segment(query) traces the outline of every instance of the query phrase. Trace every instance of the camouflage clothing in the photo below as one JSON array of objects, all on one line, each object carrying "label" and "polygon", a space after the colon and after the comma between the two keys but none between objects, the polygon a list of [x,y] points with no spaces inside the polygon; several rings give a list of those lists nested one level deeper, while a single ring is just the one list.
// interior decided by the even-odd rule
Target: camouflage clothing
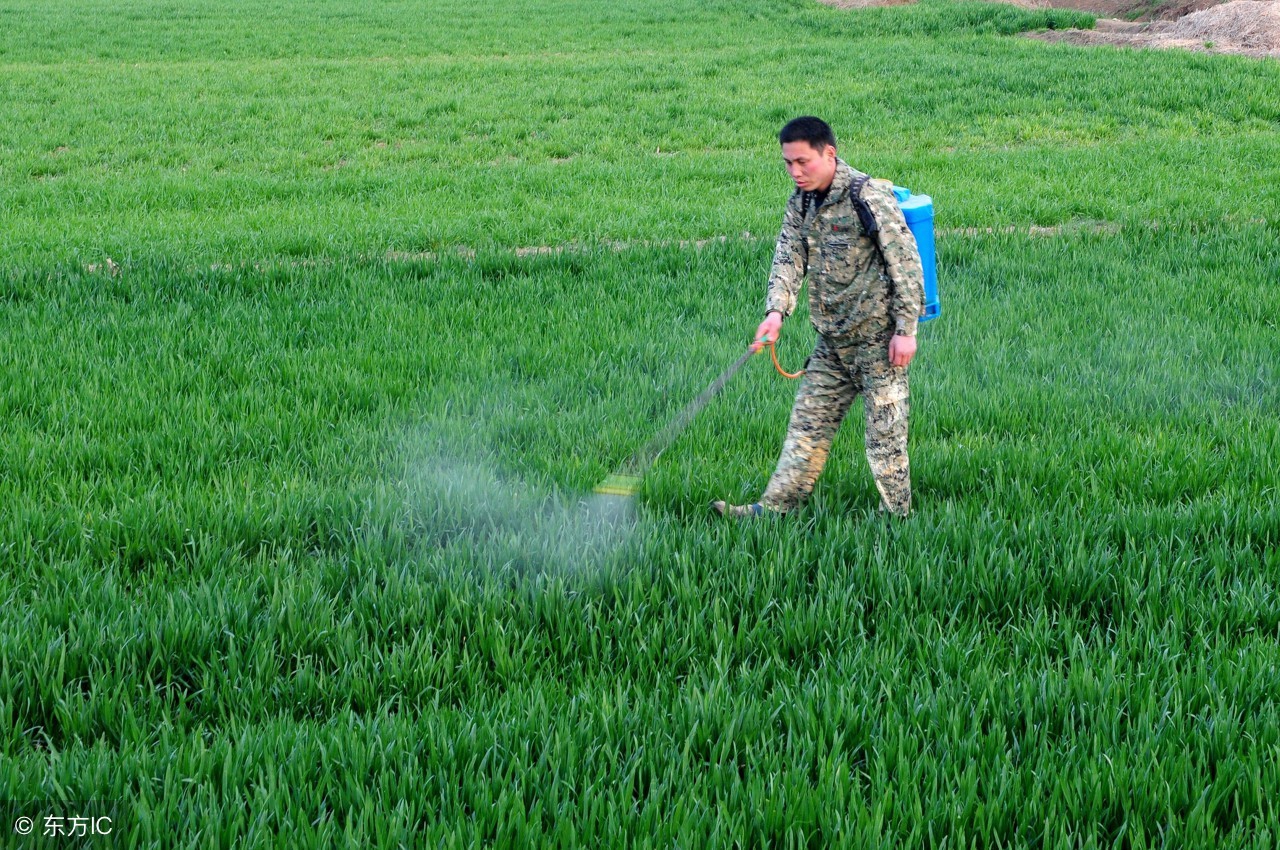
[{"label": "camouflage clothing", "polygon": [[777,245],[768,292],[767,310],[779,310],[784,316],[792,313],[801,281],[808,275],[811,320],[820,337],[799,387],[781,457],[760,503],[772,511],[790,511],[810,494],[825,463],[835,433],[857,395],[864,396],[866,454],[885,509],[899,516],[909,513],[911,497],[907,437],[909,402],[907,368],[891,366],[887,352],[893,334],[914,335],[923,304],[923,273],[917,247],[887,181],[870,180],[862,191],[880,227],[879,239],[865,235],[848,188],[861,175],[839,160],[834,180],[819,209],[804,192],[796,191],[789,201]]},{"label": "camouflage clothing", "polygon": [[777,310],[785,317],[793,313],[800,284],[808,275],[811,322],[822,335],[871,337],[888,326],[905,335],[913,335],[923,307],[923,270],[915,240],[896,201],[889,181],[871,179],[861,191],[879,225],[879,240],[865,235],[849,192],[850,184],[863,175],[838,159],[834,179],[820,208],[813,202],[813,194],[796,190],[788,201],[769,280],[766,312]]},{"label": "camouflage clothing", "polygon": [[776,469],[760,501],[767,509],[786,512],[798,506],[811,492],[827,458],[835,433],[858,394],[864,397],[866,455],[886,510],[898,515],[906,515],[910,510],[911,493],[907,447],[907,430],[909,406],[907,368],[891,366],[888,359],[888,343],[893,330],[885,330],[876,339],[839,341],[821,335],[801,380],[782,452]]}]

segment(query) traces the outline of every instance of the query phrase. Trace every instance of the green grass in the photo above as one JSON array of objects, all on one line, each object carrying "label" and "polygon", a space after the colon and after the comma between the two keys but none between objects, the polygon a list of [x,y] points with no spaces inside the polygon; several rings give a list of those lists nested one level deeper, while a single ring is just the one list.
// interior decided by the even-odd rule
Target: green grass
[{"label": "green grass", "polygon": [[[1280,830],[1280,596],[1279,418],[1276,63],[1170,53],[1076,50],[1006,37],[1027,27],[1087,18],[944,1],[855,14],[797,2],[614,4],[541,2],[531,9],[424,3],[0,3],[0,605],[0,802],[48,813],[51,799],[113,801],[121,847],[507,846],[1272,847]],[[936,198],[944,317],[925,326],[912,380],[915,517],[900,526],[879,520],[855,410],[810,505],[781,523],[721,524],[706,513],[710,499],[754,497],[776,460],[794,388],[757,357],[654,465],[630,514],[604,515],[588,494],[741,352],[756,324],[786,183],[773,139],[781,120],[803,110],[831,116],[849,160]],[[802,315],[786,326],[779,356],[794,369],[813,340]],[[512,248],[565,243],[573,250],[527,257]],[[730,235],[699,250],[667,241]]]},{"label": "green grass", "polygon": [[[11,260],[22,263],[187,256],[220,263],[280,255],[363,254],[473,246],[537,245],[601,239],[688,238],[773,231],[786,179],[768,142],[784,119],[801,111],[822,112],[838,127],[848,159],[939,195],[943,226],[1128,218],[1216,220],[1240,212],[1237,196],[1279,184],[1275,63],[1196,55],[1080,50],[993,35],[1048,23],[1051,13],[942,3],[853,14],[805,3],[669,4],[645,11],[623,11],[610,4],[555,4],[537,28],[524,7],[401,5],[372,9],[332,2],[305,6],[242,4],[239,13],[208,4],[122,6],[112,13],[78,3],[9,15],[21,23],[0,42],[0,101],[7,131],[0,144],[1,222]],[[325,24],[321,9],[349,16]],[[1082,21],[1068,13],[1055,13],[1060,25]],[[1177,85],[1150,85],[1153,72]]]}]

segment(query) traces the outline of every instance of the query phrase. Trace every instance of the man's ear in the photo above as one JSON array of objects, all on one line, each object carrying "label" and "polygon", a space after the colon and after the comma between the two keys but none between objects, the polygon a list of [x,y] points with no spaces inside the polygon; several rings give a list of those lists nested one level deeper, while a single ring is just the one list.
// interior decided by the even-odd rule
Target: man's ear
[{"label": "man's ear", "polygon": [[837,150],[833,145],[827,144],[824,149],[824,156],[829,156],[832,158],[837,158]]}]

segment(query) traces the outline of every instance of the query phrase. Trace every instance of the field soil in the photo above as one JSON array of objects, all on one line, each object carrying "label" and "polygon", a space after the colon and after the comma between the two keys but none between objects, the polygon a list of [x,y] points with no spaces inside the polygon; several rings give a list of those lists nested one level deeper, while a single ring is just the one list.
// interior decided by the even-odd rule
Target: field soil
[{"label": "field soil", "polygon": [[[1280,58],[1280,3],[1273,0],[1232,0],[1228,2],[1201,0],[1162,3],[1136,20],[1123,19],[1144,4],[1113,0],[1108,5],[1120,7],[1118,17],[1100,18],[1094,30],[1048,31],[1028,34],[1031,38],[1082,45],[1102,45],[1159,48],[1179,48],[1197,51]],[[1028,0],[1043,5],[1065,6],[1103,12],[1097,0],[1055,0],[1051,4],[1040,0]]]},{"label": "field soil", "polygon": [[[1024,8],[1063,8],[1089,12],[1105,17],[1134,21],[1175,20],[1193,12],[1201,11],[1225,3],[1229,0],[991,0],[995,2],[1004,2]],[[905,5],[915,2],[915,0],[820,0],[826,4],[838,8],[862,8]],[[1261,2],[1275,2],[1275,0],[1257,0]]]},{"label": "field soil", "polygon": [[1102,18],[1110,18],[1133,22],[1174,21],[1186,15],[1224,4],[1229,0],[1002,0],[1026,8],[1058,8],[1073,9],[1093,13]]},{"label": "field soil", "polygon": [[[1046,41],[1085,45],[1100,45],[1154,48],[1180,48],[1194,51],[1280,58],[1280,2],[1276,0],[1002,0],[1024,8],[1069,8],[1093,13],[1099,16],[1095,30],[1074,29],[1028,33],[1028,37]],[[903,4],[912,0],[822,0],[838,8],[860,8]]]}]

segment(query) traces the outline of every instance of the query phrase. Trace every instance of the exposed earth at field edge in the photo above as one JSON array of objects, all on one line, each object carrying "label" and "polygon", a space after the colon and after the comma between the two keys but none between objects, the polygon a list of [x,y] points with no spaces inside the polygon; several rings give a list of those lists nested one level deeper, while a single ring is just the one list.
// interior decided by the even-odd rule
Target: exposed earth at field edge
[{"label": "exposed earth at field edge", "polygon": [[1064,8],[1094,13],[1100,17],[1119,19],[1126,21],[1172,21],[1192,13],[1205,10],[1224,3],[1229,0],[1003,0],[1027,8]]},{"label": "exposed earth at field edge", "polygon": [[[1026,33],[1030,37],[1046,41],[1085,45],[1101,45],[1158,48],[1177,48],[1205,52],[1280,58],[1280,4],[1274,0],[993,0],[1027,8],[1063,8],[1089,12],[1099,16],[1094,30],[1075,29]],[[857,8],[907,4],[914,0],[821,0],[837,8]]]},{"label": "exposed earth at field edge", "polygon": [[[1109,17],[1132,21],[1175,20],[1185,15],[1225,3],[1229,0],[991,0],[1027,8],[1055,8],[1072,9],[1094,13],[1101,17]],[[839,8],[862,8],[911,4],[916,0],[819,0],[827,5]]]}]

